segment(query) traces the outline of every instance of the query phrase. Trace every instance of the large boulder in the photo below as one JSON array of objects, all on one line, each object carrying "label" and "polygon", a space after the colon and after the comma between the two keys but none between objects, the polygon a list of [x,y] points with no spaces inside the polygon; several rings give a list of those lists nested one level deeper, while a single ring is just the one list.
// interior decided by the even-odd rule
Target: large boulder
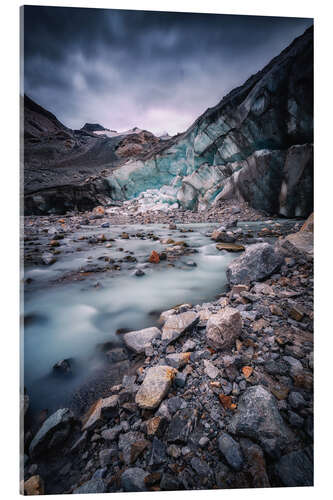
[{"label": "large boulder", "polygon": [[74,417],[71,411],[67,408],[63,408],[58,410],[48,418],[47,418],[31,442],[29,449],[29,453],[31,457],[35,457],[47,450],[49,450],[57,446],[67,439],[70,432]]},{"label": "large boulder", "polygon": [[283,261],[282,254],[272,245],[268,243],[259,243],[247,247],[245,252],[238,258],[232,261],[228,267],[226,273],[229,283],[232,285],[249,283],[262,280],[268,277],[279,269]]},{"label": "large boulder", "polygon": [[290,256],[303,257],[310,257],[310,261],[313,256],[314,248],[314,241],[313,232],[305,230],[290,234],[278,241],[277,245],[280,251],[286,255]]},{"label": "large boulder", "polygon": [[124,341],[127,347],[136,353],[143,353],[145,350],[145,348],[151,346],[151,341],[158,338],[161,336],[161,332],[157,327],[148,328],[136,331],[132,331],[125,334],[123,336]]},{"label": "large boulder", "polygon": [[240,398],[237,411],[231,420],[229,427],[230,433],[240,436],[249,438],[260,444],[265,452],[273,458],[278,458],[294,436],[286,426],[279,412],[274,396],[261,385],[257,385],[250,388],[245,391]]},{"label": "large boulder", "polygon": [[216,314],[211,315],[207,322],[206,331],[206,339],[209,345],[215,349],[219,349],[223,350],[232,347],[237,337],[241,334],[242,328],[242,320],[239,310],[230,307],[226,307]]},{"label": "large boulder", "polygon": [[168,316],[163,327],[162,332],[162,339],[168,343],[170,343],[174,341],[187,331],[191,329],[193,326],[199,322],[199,315],[193,311],[187,311],[180,314],[176,314]]},{"label": "large boulder", "polygon": [[142,384],[136,395],[135,401],[140,408],[151,410],[157,408],[169,391],[173,380],[177,372],[176,368],[164,365],[160,365],[149,368]]}]

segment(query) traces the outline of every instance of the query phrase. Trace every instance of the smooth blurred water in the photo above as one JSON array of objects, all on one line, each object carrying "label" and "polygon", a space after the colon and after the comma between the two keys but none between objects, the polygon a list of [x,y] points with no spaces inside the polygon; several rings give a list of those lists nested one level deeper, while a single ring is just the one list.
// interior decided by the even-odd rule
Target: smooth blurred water
[{"label": "smooth blurred water", "polygon": [[[230,261],[238,255],[218,251],[213,241],[205,234],[217,225],[192,224],[178,227],[192,227],[193,232],[170,231],[166,226],[160,225],[117,227],[107,230],[94,229],[93,234],[103,233],[116,238],[111,249],[96,245],[81,252],[63,253],[60,260],[51,267],[37,267],[28,269],[25,275],[35,278],[33,290],[25,292],[24,313],[26,318],[30,318],[24,333],[24,382],[32,399],[41,397],[40,389],[43,384],[44,407],[48,399],[45,385],[49,384],[54,401],[61,403],[62,395],[78,386],[86,374],[95,367],[96,360],[93,356],[96,349],[96,344],[111,341],[117,344],[121,343],[121,337],[115,333],[117,329],[124,328],[135,330],[156,324],[157,313],[179,304],[187,302],[194,304],[214,299],[226,286],[225,271]],[[138,260],[137,264],[129,263],[111,277],[105,273],[99,273],[82,281],[47,287],[48,281],[71,270],[77,270],[87,263],[87,257],[91,255],[93,264],[99,256],[121,257],[133,253]],[[160,237],[186,241],[189,246],[197,249],[198,253],[181,257],[174,262],[174,267],[169,267],[166,261],[156,265],[146,263],[152,249],[160,251],[168,246],[157,241],[134,238],[134,233],[151,232]],[[47,378],[56,362],[69,357],[75,358],[83,369],[80,376],[70,380],[58,379],[56,383]],[[144,268],[145,277],[133,276],[134,268]],[[127,241],[118,237],[125,229],[132,237]],[[192,268],[185,264],[192,260],[198,265]],[[96,280],[100,283],[101,287],[95,288]],[[86,229],[82,233],[89,234],[90,229]],[[119,247],[125,250],[121,253]]]}]

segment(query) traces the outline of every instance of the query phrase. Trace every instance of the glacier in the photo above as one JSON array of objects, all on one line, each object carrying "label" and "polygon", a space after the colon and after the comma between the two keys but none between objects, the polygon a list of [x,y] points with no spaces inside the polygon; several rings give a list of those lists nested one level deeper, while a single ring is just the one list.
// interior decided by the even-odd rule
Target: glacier
[{"label": "glacier", "polygon": [[142,207],[157,206],[164,210],[177,207],[190,210],[204,210],[213,204],[231,198],[245,201],[255,208],[287,216],[307,216],[313,209],[312,191],[313,185],[313,32],[311,27],[264,68],[226,96],[215,107],[210,108],[193,123],[187,131],[163,142],[159,149],[147,153],[139,159],[127,161],[124,165],[118,168],[107,178],[111,197],[116,200],[137,200]]}]

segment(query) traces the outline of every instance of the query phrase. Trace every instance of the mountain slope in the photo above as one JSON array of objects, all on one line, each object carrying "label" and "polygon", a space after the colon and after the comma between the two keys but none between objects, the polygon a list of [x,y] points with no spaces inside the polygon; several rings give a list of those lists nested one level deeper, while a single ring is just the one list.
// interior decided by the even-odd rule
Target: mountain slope
[{"label": "mountain slope", "polygon": [[116,199],[131,199],[147,189],[159,189],[166,185],[172,187],[174,196],[172,201],[187,209],[204,209],[212,203],[234,197],[247,201],[255,208],[290,216],[306,216],[312,211],[313,169],[312,149],[313,135],[313,29],[310,28],[264,68],[226,96],[214,107],[209,109],[198,118],[188,130],[147,153],[143,159],[129,161],[108,178],[111,189],[111,196]]}]

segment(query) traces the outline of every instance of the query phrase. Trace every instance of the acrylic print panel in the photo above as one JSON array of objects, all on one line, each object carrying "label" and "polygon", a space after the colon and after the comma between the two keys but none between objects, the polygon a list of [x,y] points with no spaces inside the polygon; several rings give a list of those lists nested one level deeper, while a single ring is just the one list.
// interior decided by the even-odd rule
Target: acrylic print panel
[{"label": "acrylic print panel", "polygon": [[313,38],[313,19],[26,6],[22,8],[24,93],[21,97],[24,198],[24,258],[22,362],[21,491],[27,494],[45,494],[307,486],[313,485]]}]

